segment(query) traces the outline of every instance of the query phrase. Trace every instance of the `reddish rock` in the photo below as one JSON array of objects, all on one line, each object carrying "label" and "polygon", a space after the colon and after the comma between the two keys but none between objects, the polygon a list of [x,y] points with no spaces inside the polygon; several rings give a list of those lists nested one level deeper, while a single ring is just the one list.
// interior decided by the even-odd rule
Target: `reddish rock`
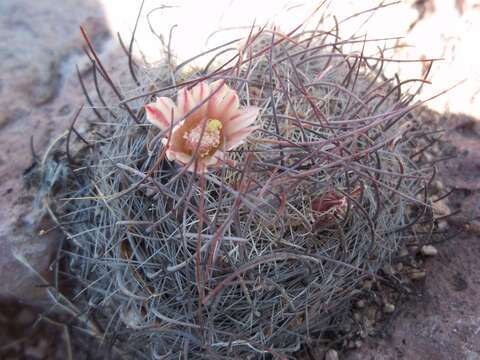
[{"label": "reddish rock", "polygon": [[82,56],[79,25],[83,23],[91,32],[94,39],[99,42],[106,37],[106,27],[98,25],[103,23],[101,7],[93,0],[78,0],[35,2],[24,0],[2,0],[0,4],[0,41],[3,45],[0,51],[0,64],[2,76],[0,82],[0,194],[2,201],[0,212],[0,298],[12,297],[33,302],[43,293],[37,277],[15,259],[15,254],[22,256],[41,274],[48,276],[48,268],[59,238],[58,233],[47,231],[45,235],[40,235],[40,231],[50,229],[52,225],[45,221],[44,213],[40,206],[34,206],[35,191],[27,189],[24,185],[23,174],[32,164],[32,154],[30,148],[30,138],[33,138],[35,149],[41,155],[48,143],[69,125],[74,110],[84,100],[77,82],[72,76],[75,62]]}]

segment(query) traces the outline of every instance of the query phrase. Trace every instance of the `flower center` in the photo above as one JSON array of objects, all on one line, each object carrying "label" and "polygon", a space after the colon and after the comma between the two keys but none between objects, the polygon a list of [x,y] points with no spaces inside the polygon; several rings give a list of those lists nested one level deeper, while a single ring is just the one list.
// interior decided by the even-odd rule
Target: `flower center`
[{"label": "flower center", "polygon": [[[187,149],[193,153],[198,149],[198,153],[201,158],[205,157],[212,154],[219,146],[221,141],[221,136],[222,124],[220,120],[214,119],[208,119],[206,126],[204,122],[199,124],[190,131],[185,133],[183,137],[186,141],[185,145]],[[204,125],[205,129],[203,130]]]}]

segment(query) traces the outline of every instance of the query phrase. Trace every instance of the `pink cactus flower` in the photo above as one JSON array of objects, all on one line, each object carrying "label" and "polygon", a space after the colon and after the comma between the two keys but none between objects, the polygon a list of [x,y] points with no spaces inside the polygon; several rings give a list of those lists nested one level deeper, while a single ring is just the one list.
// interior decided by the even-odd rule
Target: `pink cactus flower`
[{"label": "pink cactus flower", "polygon": [[251,126],[258,115],[259,109],[251,106],[240,108],[238,94],[227,85],[224,80],[219,80],[209,84],[205,81],[197,84],[190,90],[183,88],[178,92],[176,105],[169,97],[158,97],[155,102],[145,105],[147,120],[162,130],[168,130],[173,122],[176,122],[205,100],[205,102],[185,118],[173,127],[172,131],[167,133],[167,137],[162,140],[166,147],[166,156],[169,160],[174,161],[183,166],[188,165],[188,170],[203,173],[209,168],[220,167],[225,161],[225,153],[241,145],[252,132],[259,127]]}]

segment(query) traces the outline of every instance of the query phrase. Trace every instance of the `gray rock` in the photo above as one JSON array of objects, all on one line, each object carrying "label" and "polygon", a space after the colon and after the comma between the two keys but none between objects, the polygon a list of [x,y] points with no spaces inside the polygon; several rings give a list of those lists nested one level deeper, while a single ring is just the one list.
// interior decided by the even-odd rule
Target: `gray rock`
[{"label": "gray rock", "polygon": [[423,245],[421,249],[421,253],[426,256],[435,256],[438,254],[438,250],[432,245]]},{"label": "gray rock", "polygon": [[328,350],[325,356],[325,360],[339,360],[339,356],[337,351],[333,349],[329,349],[331,350]]}]

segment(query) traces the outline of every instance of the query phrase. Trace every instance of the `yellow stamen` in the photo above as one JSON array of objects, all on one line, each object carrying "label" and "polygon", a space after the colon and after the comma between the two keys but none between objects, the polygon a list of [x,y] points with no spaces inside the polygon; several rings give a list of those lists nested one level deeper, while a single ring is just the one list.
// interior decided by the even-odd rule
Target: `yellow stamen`
[{"label": "yellow stamen", "polygon": [[220,120],[214,119],[209,119],[207,125],[207,130],[215,131],[216,130],[221,130],[222,126],[222,124]]},{"label": "yellow stamen", "polygon": [[[203,123],[199,124],[190,131],[183,136],[186,141],[186,148],[190,151],[194,151],[198,148],[198,153],[200,157],[204,157],[212,153],[219,147],[221,139],[221,130],[223,126],[222,121],[215,119],[208,119],[207,124]],[[204,125],[205,129],[202,137],[202,131]]]}]

